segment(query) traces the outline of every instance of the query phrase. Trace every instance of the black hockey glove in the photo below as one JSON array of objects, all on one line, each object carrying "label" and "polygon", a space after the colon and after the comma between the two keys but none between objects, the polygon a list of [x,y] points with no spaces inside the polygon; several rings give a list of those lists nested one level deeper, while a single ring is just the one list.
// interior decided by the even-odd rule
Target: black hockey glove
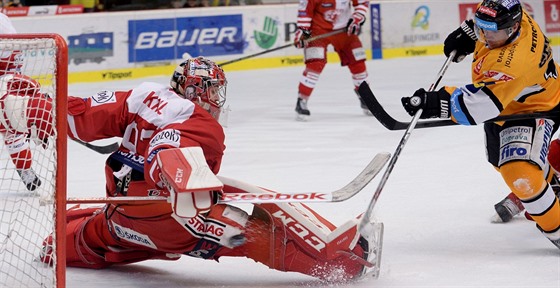
[{"label": "black hockey glove", "polygon": [[438,91],[427,92],[422,88],[416,91],[411,97],[405,97],[401,98],[402,105],[409,115],[414,116],[419,109],[423,109],[420,118],[424,119],[431,118],[449,118],[449,108],[450,94],[443,87]]},{"label": "black hockey glove", "polygon": [[457,51],[452,61],[457,63],[462,61],[465,57],[473,52],[475,48],[475,44],[478,39],[474,31],[474,24],[473,20],[465,20],[457,29],[448,35],[444,42],[444,54],[448,57],[453,50]]}]

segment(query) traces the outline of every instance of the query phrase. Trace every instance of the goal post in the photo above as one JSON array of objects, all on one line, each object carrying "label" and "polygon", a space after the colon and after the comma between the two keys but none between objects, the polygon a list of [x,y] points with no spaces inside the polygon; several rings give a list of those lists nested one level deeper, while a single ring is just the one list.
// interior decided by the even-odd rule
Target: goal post
[{"label": "goal post", "polygon": [[[68,49],[64,38],[57,34],[1,34],[0,39],[0,95],[0,128],[0,287],[65,287],[66,263],[65,259],[66,225],[67,149],[67,117]],[[9,102],[7,95],[31,95],[26,93],[33,93],[47,99],[52,105],[51,111],[38,111],[38,113],[52,113],[48,124],[54,128],[46,139],[41,132],[42,126],[33,122],[30,129],[22,132],[21,126],[29,123],[14,123],[18,117],[4,113],[4,108],[28,102]],[[15,85],[7,84],[2,75],[24,75],[40,83],[39,93],[14,90]],[[53,243],[48,246],[53,252],[48,263],[41,262],[41,255],[44,251],[44,241],[50,234]],[[30,99],[13,97],[9,99]],[[31,117],[29,114],[18,118]],[[16,89],[26,89],[21,85]]]}]

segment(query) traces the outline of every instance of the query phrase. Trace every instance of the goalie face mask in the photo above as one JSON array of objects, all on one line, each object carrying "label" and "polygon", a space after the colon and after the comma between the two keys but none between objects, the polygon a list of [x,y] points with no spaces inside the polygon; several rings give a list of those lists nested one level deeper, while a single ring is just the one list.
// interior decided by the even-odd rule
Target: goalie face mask
[{"label": "goalie face mask", "polygon": [[226,94],[227,82],[224,71],[214,62],[204,57],[200,56],[198,57],[189,59],[181,63],[175,70],[170,83],[171,86],[177,94],[199,105],[207,111],[218,121],[223,106],[226,100]]}]

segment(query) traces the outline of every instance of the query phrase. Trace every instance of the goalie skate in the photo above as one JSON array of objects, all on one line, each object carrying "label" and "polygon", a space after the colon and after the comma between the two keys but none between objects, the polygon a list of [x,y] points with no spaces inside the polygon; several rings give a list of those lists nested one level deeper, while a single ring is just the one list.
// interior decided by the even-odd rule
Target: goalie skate
[{"label": "goalie skate", "polygon": [[365,253],[362,257],[347,251],[339,251],[339,253],[344,254],[362,264],[363,266],[362,270],[354,278],[354,280],[359,280],[371,277],[375,279],[379,277],[381,259],[384,227],[383,223],[379,222],[380,223],[371,223],[371,235],[362,235],[356,244],[361,246]]}]

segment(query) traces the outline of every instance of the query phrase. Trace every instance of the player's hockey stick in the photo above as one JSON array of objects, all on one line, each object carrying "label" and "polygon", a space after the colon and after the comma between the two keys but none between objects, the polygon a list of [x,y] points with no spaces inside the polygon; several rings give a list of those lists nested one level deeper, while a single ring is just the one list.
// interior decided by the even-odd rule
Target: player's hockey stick
[{"label": "player's hockey stick", "polygon": [[72,139],[76,142],[92,150],[101,154],[110,154],[114,152],[118,149],[119,145],[118,142],[116,142],[106,145],[94,145],[90,143],[75,139]]},{"label": "player's hockey stick", "polygon": [[[360,234],[365,237],[375,234],[375,225],[372,221],[373,210],[382,191],[395,165],[397,160],[416,125],[422,113],[422,109],[419,109],[413,117],[398,145],[393,155],[390,160],[388,165],[370,202],[360,221],[359,228]],[[433,91],[437,86],[441,80],[456,52],[457,51],[452,51],[439,72],[436,80],[430,87],[428,91]]]},{"label": "player's hockey stick", "polygon": [[[235,193],[223,193],[217,203],[268,203],[291,202],[339,202],[347,200],[359,193],[364,187],[368,185],[381,170],[389,160],[391,153],[383,152],[376,155],[364,169],[355,178],[342,188],[331,192],[308,192],[286,193],[279,193],[264,189],[260,187],[245,183],[218,175],[223,184],[245,192]],[[133,203],[138,204],[155,203],[157,202],[168,201],[168,197],[154,196],[146,197],[117,197],[95,198],[67,198],[67,204],[106,204],[110,203],[117,204]]]},{"label": "player's hockey stick", "polygon": [[[294,46],[294,43],[287,43],[287,44],[266,50],[253,54],[242,57],[228,61],[219,64],[217,65],[222,66],[234,63],[251,58],[255,57],[272,52],[284,49],[289,47]],[[310,42],[328,37],[344,32],[346,32],[346,28],[335,30],[334,30],[330,32],[315,36],[309,38],[303,41],[306,43],[306,44]]]},{"label": "player's hockey stick", "polygon": [[[376,119],[385,127],[390,130],[406,130],[412,122],[402,122],[397,120],[387,113],[382,106],[377,100],[369,86],[366,82],[363,82],[359,87],[358,92],[363,101]],[[520,114],[506,115],[500,116],[484,121],[485,123],[490,122],[509,121],[529,119],[540,118],[553,118],[560,117],[560,111],[550,111],[546,112],[539,112]],[[426,128],[459,125],[451,120],[425,120],[417,123],[415,128]]]}]

